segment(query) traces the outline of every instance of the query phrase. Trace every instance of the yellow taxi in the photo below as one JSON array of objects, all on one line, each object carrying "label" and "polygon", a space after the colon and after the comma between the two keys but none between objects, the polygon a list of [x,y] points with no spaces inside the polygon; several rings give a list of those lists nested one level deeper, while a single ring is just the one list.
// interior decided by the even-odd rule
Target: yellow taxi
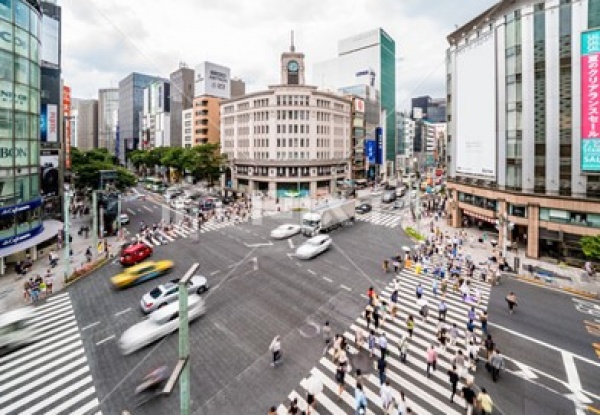
[{"label": "yellow taxi", "polygon": [[162,260],[160,261],[147,261],[126,269],[121,273],[112,277],[111,282],[114,288],[126,288],[160,276],[170,271],[173,267],[174,263],[169,260]]}]

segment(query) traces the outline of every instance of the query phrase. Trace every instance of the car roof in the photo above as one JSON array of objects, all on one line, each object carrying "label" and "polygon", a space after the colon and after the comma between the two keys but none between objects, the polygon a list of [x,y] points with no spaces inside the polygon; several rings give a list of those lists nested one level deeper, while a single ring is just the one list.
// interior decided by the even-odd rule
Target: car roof
[{"label": "car roof", "polygon": [[[155,311],[150,315],[149,319],[155,323],[159,323],[169,319],[173,314],[179,311],[179,302],[172,302],[166,306]],[[199,303],[202,299],[197,295],[190,295],[188,299],[188,310],[192,307]]]},{"label": "car roof", "polygon": [[139,264],[133,266],[125,270],[124,273],[133,273],[139,270],[147,267],[156,265],[157,264],[153,261],[146,261]]},{"label": "car roof", "polygon": [[324,240],[329,239],[331,238],[327,235],[318,235],[316,236],[311,238],[307,241],[320,242]]},{"label": "car roof", "polygon": [[133,252],[142,247],[149,248],[146,244],[140,242],[132,245],[130,245],[123,250],[123,253],[129,253]]}]

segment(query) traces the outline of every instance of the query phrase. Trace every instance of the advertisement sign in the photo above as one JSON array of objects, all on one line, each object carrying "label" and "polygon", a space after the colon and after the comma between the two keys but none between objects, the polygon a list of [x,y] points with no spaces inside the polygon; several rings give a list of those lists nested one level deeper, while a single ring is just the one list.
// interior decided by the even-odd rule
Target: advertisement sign
[{"label": "advertisement sign", "polygon": [[377,153],[377,142],[374,140],[365,140],[365,153],[369,164],[374,164],[376,163]]},{"label": "advertisement sign", "polygon": [[41,106],[40,117],[40,132],[41,142],[48,143],[56,143],[58,140],[58,112],[57,105],[51,104],[44,104]]},{"label": "advertisement sign", "polygon": [[42,39],[40,48],[42,62],[57,66],[60,64],[59,57],[59,27],[60,23],[56,20],[46,15],[42,15],[41,28]]},{"label": "advertisement sign", "polygon": [[456,128],[454,140],[456,141],[456,172],[460,175],[468,175],[496,179],[497,153],[497,138],[496,55],[496,45],[494,32],[487,32],[472,40],[455,52],[456,69],[455,74],[457,92],[455,103],[452,110]]},{"label": "advertisement sign", "polygon": [[376,164],[380,164],[380,166],[383,162],[383,130],[381,127],[377,127],[376,130],[376,140],[377,144],[376,159]]},{"label": "advertisement sign", "polygon": [[600,172],[600,77],[599,73],[600,69],[600,30],[582,32],[581,47],[581,120],[581,169],[585,172]]},{"label": "advertisement sign", "polygon": [[65,120],[65,130],[64,134],[65,146],[65,168],[70,170],[71,166],[71,160],[70,156],[71,150],[71,89],[69,86],[63,86],[63,116]]},{"label": "advertisement sign", "polygon": [[0,248],[5,248],[9,246],[13,245],[31,238],[39,234],[44,230],[43,225],[39,225],[39,226],[25,233],[14,236],[8,238],[0,239]]},{"label": "advertisement sign", "polygon": [[354,111],[357,113],[364,113],[365,111],[365,105],[364,100],[356,98],[354,101]]},{"label": "advertisement sign", "polygon": [[42,205],[42,201],[41,197],[36,199],[28,202],[14,206],[10,206],[5,208],[0,208],[0,218],[8,216],[12,216],[19,213],[26,211],[32,210]]},{"label": "advertisement sign", "polygon": [[58,154],[42,154],[40,156],[40,194],[45,198],[58,195],[59,187],[59,158]]},{"label": "advertisement sign", "polygon": [[230,69],[210,62],[203,62],[195,68],[196,79],[195,80],[195,96],[207,95],[225,99],[229,99],[231,94],[230,89]]}]

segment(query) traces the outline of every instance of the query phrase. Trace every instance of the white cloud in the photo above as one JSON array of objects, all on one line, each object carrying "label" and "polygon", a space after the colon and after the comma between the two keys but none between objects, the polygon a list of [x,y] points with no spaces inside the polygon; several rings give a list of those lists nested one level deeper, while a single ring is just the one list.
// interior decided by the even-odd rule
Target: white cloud
[{"label": "white cloud", "polygon": [[400,108],[408,108],[410,97],[424,94],[444,96],[446,36],[454,29],[455,24],[461,25],[493,5],[495,0],[460,0],[460,8],[457,1],[441,0],[422,1],[418,0],[256,0],[252,1],[232,0],[133,0],[126,2],[111,0],[63,0],[63,77],[73,90],[73,96],[87,98],[96,97],[98,88],[117,86],[119,80],[134,71],[167,77],[182,61],[193,67],[204,59],[230,67],[233,75],[246,80],[247,90],[257,90],[279,81],[279,55],[289,47],[289,32],[294,29],[297,49],[305,53],[308,71],[316,62],[336,57],[338,40],[377,27],[382,27],[396,40],[398,104]]}]

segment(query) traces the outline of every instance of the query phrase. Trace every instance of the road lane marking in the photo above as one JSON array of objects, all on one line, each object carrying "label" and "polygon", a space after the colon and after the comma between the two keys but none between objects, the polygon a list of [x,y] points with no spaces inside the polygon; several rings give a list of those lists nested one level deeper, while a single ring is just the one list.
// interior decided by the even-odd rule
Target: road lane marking
[{"label": "road lane marking", "polygon": [[334,282],[333,281],[333,280],[327,277],[323,276],[322,278],[330,283]]},{"label": "road lane marking", "polygon": [[143,206],[143,208],[149,212],[152,212],[152,209],[148,208],[147,206]]},{"label": "road lane marking", "polygon": [[291,238],[289,240],[288,238],[288,243],[290,248],[293,249],[295,248],[294,244]]},{"label": "road lane marking", "polygon": [[97,342],[96,345],[97,346],[98,346],[115,338],[115,335],[112,335],[104,339]]},{"label": "road lane marking", "polygon": [[133,210],[129,208],[127,208],[127,210],[130,214],[135,215],[136,215],[136,212]]},{"label": "road lane marking", "polygon": [[361,296],[362,297],[366,299],[370,299],[369,298],[366,294],[360,294]]},{"label": "road lane marking", "polygon": [[100,321],[96,321],[96,322],[89,324],[82,328],[81,331],[84,331],[90,328],[95,327],[95,326],[100,324]]},{"label": "road lane marking", "polygon": [[550,349],[561,353],[563,352],[567,352],[572,354],[574,358],[576,358],[584,362],[594,366],[600,368],[600,363],[591,360],[585,357],[574,354],[564,349],[531,337],[527,335],[515,331],[502,326],[495,323],[488,323],[489,326],[495,327],[513,335],[532,342],[546,347]]},{"label": "road lane marking", "polygon": [[573,396],[575,403],[575,411],[577,415],[585,415],[585,411],[581,407],[578,402],[585,404],[591,404],[592,402],[587,396],[583,395],[581,382],[575,363],[573,354],[563,350],[561,353],[567,377],[567,381],[573,392],[572,396]]},{"label": "road lane marking", "polygon": [[213,276],[219,273],[220,272],[222,271],[219,270],[217,270],[212,272],[211,271],[210,276]]},{"label": "road lane marking", "polygon": [[131,311],[131,307],[128,307],[130,308],[125,309],[114,314],[115,316],[116,317],[126,313],[130,311]]},{"label": "road lane marking", "polygon": [[310,269],[306,270],[313,275],[316,275],[316,273]]},{"label": "road lane marking", "polygon": [[350,292],[352,291],[352,289],[342,284],[343,285],[340,285],[341,288],[346,290]]}]

